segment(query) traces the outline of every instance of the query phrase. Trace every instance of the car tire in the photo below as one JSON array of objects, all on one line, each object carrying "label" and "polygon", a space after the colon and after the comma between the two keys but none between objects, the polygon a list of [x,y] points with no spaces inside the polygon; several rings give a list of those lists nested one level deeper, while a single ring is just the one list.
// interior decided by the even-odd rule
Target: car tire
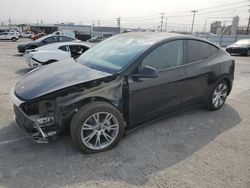
[{"label": "car tire", "polygon": [[224,104],[228,95],[229,88],[228,84],[225,80],[221,80],[214,86],[209,96],[206,104],[206,108],[209,110],[219,110]]},{"label": "car tire", "polygon": [[249,58],[250,54],[250,49],[249,49],[246,54],[246,56],[248,56]]},{"label": "car tire", "polygon": [[12,42],[16,42],[18,40],[14,37],[10,40],[12,40]]},{"label": "car tire", "polygon": [[113,148],[118,144],[122,137],[124,132],[125,124],[122,116],[119,110],[113,106],[105,102],[98,101],[92,102],[85,105],[75,114],[71,122],[70,133],[73,144],[83,152],[88,154],[101,152],[109,150]]}]

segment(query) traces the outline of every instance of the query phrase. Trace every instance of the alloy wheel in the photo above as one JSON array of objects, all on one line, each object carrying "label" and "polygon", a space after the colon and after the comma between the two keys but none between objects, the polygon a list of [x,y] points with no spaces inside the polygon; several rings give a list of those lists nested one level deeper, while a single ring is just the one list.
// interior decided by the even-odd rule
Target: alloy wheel
[{"label": "alloy wheel", "polygon": [[113,114],[106,112],[98,112],[94,114],[93,114],[89,117],[86,120],[83,124],[81,128],[81,140],[84,145],[89,148],[94,150],[98,150],[103,149],[109,146],[113,143],[117,136],[119,131],[119,124],[117,119]]},{"label": "alloy wheel", "polygon": [[224,103],[226,99],[228,90],[227,85],[224,83],[220,83],[215,90],[213,94],[212,101],[213,106],[216,108],[220,108]]}]

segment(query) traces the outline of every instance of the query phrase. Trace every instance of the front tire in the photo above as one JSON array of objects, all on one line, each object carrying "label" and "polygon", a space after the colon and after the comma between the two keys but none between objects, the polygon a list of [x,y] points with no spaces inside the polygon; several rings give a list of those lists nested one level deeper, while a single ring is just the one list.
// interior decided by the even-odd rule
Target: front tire
[{"label": "front tire", "polygon": [[18,40],[15,38],[10,39],[13,41],[11,42],[16,42]]},{"label": "front tire", "polygon": [[212,91],[208,99],[206,106],[207,109],[212,110],[219,110],[224,104],[228,95],[229,88],[228,83],[224,80],[222,80],[218,82],[212,90]]},{"label": "front tire", "polygon": [[72,120],[71,125],[71,129],[70,131],[72,140],[75,146],[85,153],[96,153],[109,150],[115,147],[123,136],[125,126],[123,118],[120,112],[114,107],[106,102],[96,101],[97,102],[92,102],[85,105],[76,113]]}]

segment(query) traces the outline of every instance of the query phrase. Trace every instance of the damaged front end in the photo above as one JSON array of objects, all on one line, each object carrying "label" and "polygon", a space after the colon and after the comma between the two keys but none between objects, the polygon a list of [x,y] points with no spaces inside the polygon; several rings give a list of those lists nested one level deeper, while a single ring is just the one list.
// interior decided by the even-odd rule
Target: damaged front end
[{"label": "damaged front end", "polygon": [[13,99],[14,105],[15,119],[18,126],[27,133],[28,136],[32,138],[35,142],[40,143],[48,143],[48,139],[56,135],[58,131],[58,126],[55,119],[54,108],[55,106],[53,101],[44,101],[26,102],[22,101],[15,96],[14,91],[15,90],[12,90],[11,95],[12,101]]},{"label": "damaged front end", "polygon": [[123,113],[123,102],[122,98],[123,92],[123,79],[119,76],[107,76],[109,77],[102,78],[88,82],[75,85],[57,91],[40,97],[34,100],[22,101],[17,97],[14,90],[12,90],[11,95],[12,100],[14,104],[15,119],[19,127],[25,131],[35,142],[40,143],[48,143],[50,137],[56,136],[59,132],[66,130],[70,124],[71,120],[76,112],[87,103],[98,100],[104,101],[109,103],[118,108],[121,113]]}]

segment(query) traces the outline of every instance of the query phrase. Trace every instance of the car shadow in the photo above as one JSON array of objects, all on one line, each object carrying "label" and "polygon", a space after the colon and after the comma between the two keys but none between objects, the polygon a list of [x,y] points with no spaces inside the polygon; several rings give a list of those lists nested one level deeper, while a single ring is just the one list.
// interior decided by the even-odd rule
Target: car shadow
[{"label": "car shadow", "polygon": [[15,71],[16,74],[23,75],[27,74],[29,72],[35,68],[25,68],[20,70]]},{"label": "car shadow", "polygon": [[[241,120],[237,111],[229,105],[226,104],[221,110],[212,112],[201,109],[195,109],[177,114],[171,117],[165,118],[142,128],[128,135],[112,150],[101,153],[88,155],[82,153],[73,147],[69,136],[62,136],[48,144],[37,144],[30,140],[25,138],[22,133],[13,122],[8,126],[0,130],[0,186],[15,187],[14,185],[21,185],[25,187],[40,185],[46,187],[56,187],[80,184],[84,184],[100,182],[122,182],[131,185],[145,185],[149,180],[150,175],[168,168],[190,156],[208,144],[221,134],[226,131],[236,126]],[[14,140],[21,137],[19,142]],[[2,142],[7,139],[11,141]]]},{"label": "car shadow", "polygon": [[25,54],[20,53],[18,54],[14,54],[13,56],[17,57],[21,57]]}]

